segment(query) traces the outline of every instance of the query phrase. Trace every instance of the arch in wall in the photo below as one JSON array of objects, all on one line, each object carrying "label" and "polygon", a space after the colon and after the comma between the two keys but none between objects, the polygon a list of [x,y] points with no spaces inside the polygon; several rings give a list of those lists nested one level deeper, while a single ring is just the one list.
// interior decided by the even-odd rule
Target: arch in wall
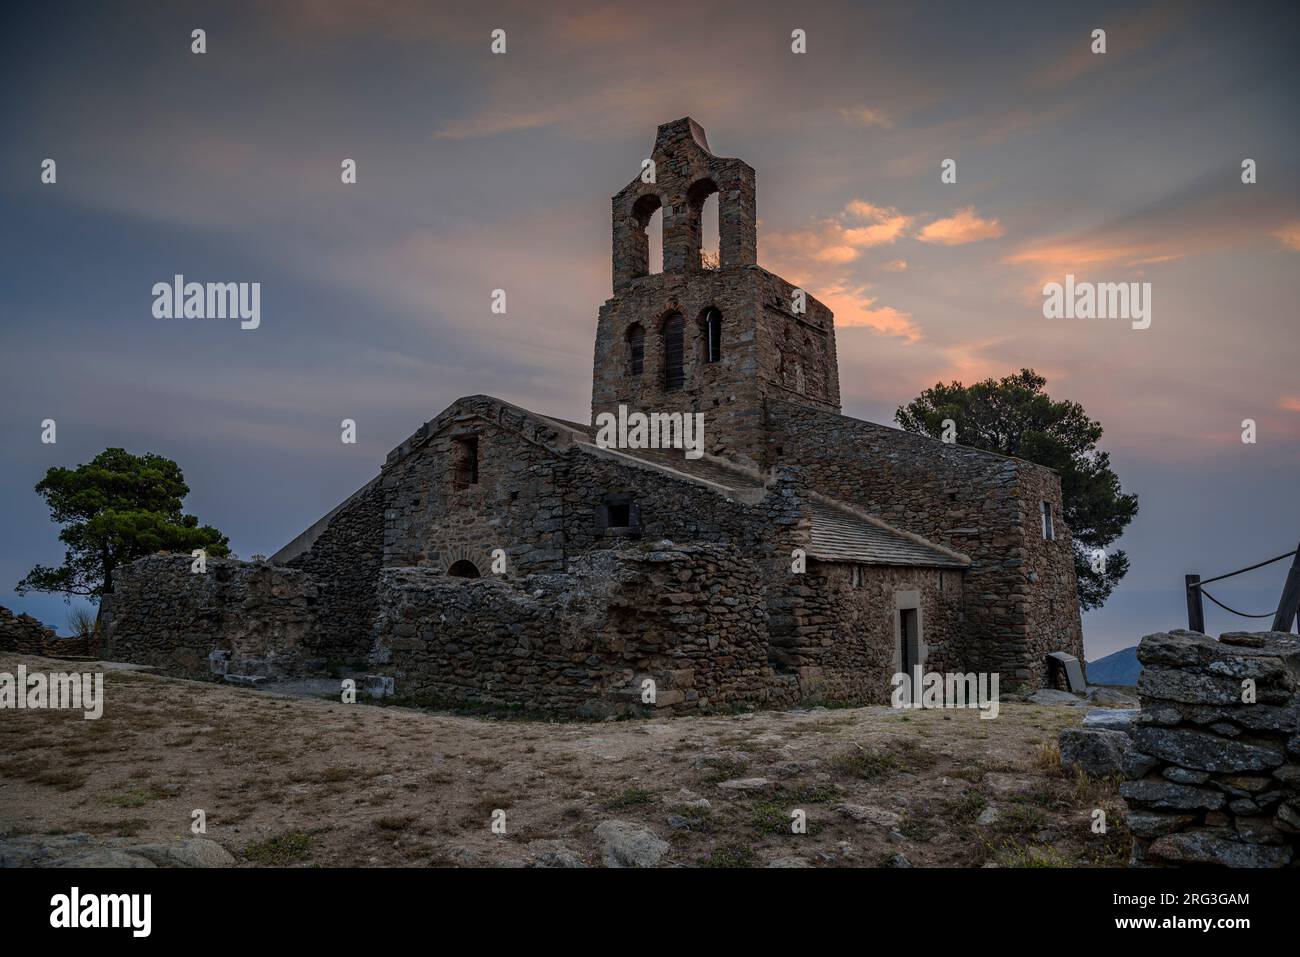
[{"label": "arch in wall", "polygon": [[663,380],[664,388],[668,390],[677,390],[683,388],[685,381],[685,322],[680,312],[673,311],[663,319],[661,327],[662,360]]},{"label": "arch in wall", "polygon": [[[634,275],[639,276],[651,275],[651,263],[657,261],[659,268],[662,272],[663,252],[662,201],[657,194],[648,193],[638,198],[632,206],[632,215],[638,227],[635,233],[639,246],[636,252]],[[656,238],[650,236],[652,221],[658,214],[660,220]]]},{"label": "arch in wall", "polygon": [[[492,569],[493,563],[492,557],[480,547],[459,542],[455,543],[441,543],[435,548],[444,574],[453,577],[479,577]],[[471,575],[462,575],[451,571],[458,566],[463,569],[468,566],[474,569],[477,574]]]},{"label": "arch in wall", "polygon": [[467,559],[459,559],[451,564],[445,573],[450,577],[471,578],[477,578],[481,577],[478,567],[472,562]]},{"label": "arch in wall", "polygon": [[702,359],[706,363],[712,363],[720,361],[722,354],[722,333],[723,321],[721,311],[713,306],[709,306],[700,315],[699,322],[703,351]]},{"label": "arch in wall", "polygon": [[[720,254],[721,244],[719,210],[719,188],[711,175],[695,181],[687,190],[687,207],[689,211],[687,261],[699,268],[715,269],[720,267]],[[705,205],[709,205],[709,216],[705,215]],[[706,217],[710,225],[705,229]]]},{"label": "arch in wall", "polygon": [[644,327],[639,323],[633,323],[626,332],[628,364],[628,374],[634,376],[640,376],[644,369],[644,354],[645,332]]}]

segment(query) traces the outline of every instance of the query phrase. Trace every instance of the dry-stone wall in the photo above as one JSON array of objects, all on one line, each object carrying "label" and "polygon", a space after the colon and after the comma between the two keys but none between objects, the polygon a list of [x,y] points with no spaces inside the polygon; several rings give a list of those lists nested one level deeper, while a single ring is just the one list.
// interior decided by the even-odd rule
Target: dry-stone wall
[{"label": "dry-stone wall", "polygon": [[56,637],[56,633],[36,619],[26,614],[16,614],[5,607],[0,607],[0,651],[11,651],[27,654],[40,654],[44,653],[46,643]]},{"label": "dry-stone wall", "polygon": [[221,667],[229,674],[272,678],[293,676],[321,670],[325,665],[315,637],[318,633],[319,598],[316,580],[302,571],[268,563],[208,558],[205,573],[193,573],[189,556],[155,554],[120,568],[112,603],[113,615],[108,631],[109,656],[115,660],[154,665],[167,674],[196,678],[212,677],[210,655],[214,650],[231,652]]},{"label": "dry-stone wall", "polygon": [[[512,580],[447,578],[428,568],[390,568],[383,572],[374,666],[394,678],[397,696],[433,702],[470,701],[587,715],[635,712],[709,710],[737,703],[781,705],[793,702],[799,693],[793,676],[777,676],[768,661],[762,575],[754,561],[732,546],[658,543],[586,554],[572,561],[569,574],[533,574]],[[655,703],[642,703],[643,680],[655,681]]]},{"label": "dry-stone wall", "polygon": [[53,629],[49,628],[32,616],[25,614],[17,614],[6,608],[0,606],[0,650],[36,655],[72,656],[90,654],[92,643],[79,638],[60,638]]},{"label": "dry-stone wall", "polygon": [[[1146,636],[1139,645],[1138,657],[1144,668],[1139,683],[1142,712],[1131,733],[1133,747],[1127,753],[1121,794],[1129,804],[1128,826],[1134,836],[1134,865],[1217,864],[1242,867],[1296,866],[1300,841],[1300,737],[1296,723],[1300,701],[1300,639],[1282,632],[1226,633],[1218,640],[1196,632],[1177,631]],[[1254,704],[1243,701],[1247,682],[1253,682]]]}]

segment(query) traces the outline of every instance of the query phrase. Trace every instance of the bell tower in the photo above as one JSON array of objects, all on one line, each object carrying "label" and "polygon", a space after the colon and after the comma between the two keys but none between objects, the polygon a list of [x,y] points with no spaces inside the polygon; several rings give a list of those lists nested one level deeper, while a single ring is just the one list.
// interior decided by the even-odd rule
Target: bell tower
[{"label": "bell tower", "polygon": [[[714,156],[701,126],[688,117],[659,126],[651,157],[653,176],[639,175],[613,198],[613,296],[600,308],[593,371],[592,416],[626,405],[629,411],[704,413],[706,451],[756,465],[763,459],[763,404],[769,395],[839,413],[840,402],[832,311],[802,290],[758,266],[755,171],[741,160]],[[719,260],[716,267],[701,260],[702,212],[706,199],[718,194]],[[662,272],[651,275],[648,227],[657,210],[662,210]]]}]

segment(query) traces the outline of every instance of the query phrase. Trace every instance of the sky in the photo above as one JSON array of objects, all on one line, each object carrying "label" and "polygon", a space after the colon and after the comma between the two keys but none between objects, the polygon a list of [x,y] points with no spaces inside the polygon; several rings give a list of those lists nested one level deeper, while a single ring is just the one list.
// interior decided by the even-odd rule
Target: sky
[{"label": "sky", "polygon": [[[11,591],[31,566],[62,561],[57,529],[33,487],[50,466],[76,466],[110,445],[175,458],[191,486],[186,509],[226,532],[237,555],[270,554],[376,474],[386,452],[460,396],[484,392],[552,416],[587,421],[597,308],[611,294],[609,198],[639,173],[659,124],[689,115],[704,127],[716,155],[741,157],[758,171],[759,263],[805,288],[835,310],[843,413],[883,423],[927,386],[1037,369],[1053,397],[1077,401],[1106,428],[1101,446],[1141,511],[1120,542],[1133,568],[1104,608],[1083,617],[1090,660],[1186,622],[1183,574],[1217,575],[1290,550],[1300,541],[1300,399],[1297,6],[1293,3],[618,3],[434,3],[400,0],[6,5],[0,50],[0,602],[67,630],[62,598]],[[179,274],[196,281],[261,282],[261,324],[154,318],[152,286]],[[1116,319],[1045,319],[1042,287],[1071,273],[1078,281],[1151,283],[1151,327]],[[1246,612],[1270,612],[1287,571],[1285,561],[1221,584],[1216,595]],[[1209,631],[1262,627],[1209,607]],[[356,420],[357,443],[340,443],[341,419]],[[496,288],[508,291],[505,316],[489,309]],[[341,183],[343,160],[356,160],[357,183]],[[41,421],[53,418],[58,441],[41,443]],[[206,31],[206,53],[191,52],[193,29]],[[1242,160],[1255,160],[1256,183],[1242,183]],[[956,183],[941,182],[943,160],[956,161]],[[57,162],[55,183],[40,181],[45,158]],[[1106,53],[1092,53],[1093,30],[1105,29]],[[506,53],[490,52],[495,29],[505,30]],[[1256,442],[1242,442],[1242,420],[1255,420]],[[791,52],[793,30],[805,32],[806,53]]]}]

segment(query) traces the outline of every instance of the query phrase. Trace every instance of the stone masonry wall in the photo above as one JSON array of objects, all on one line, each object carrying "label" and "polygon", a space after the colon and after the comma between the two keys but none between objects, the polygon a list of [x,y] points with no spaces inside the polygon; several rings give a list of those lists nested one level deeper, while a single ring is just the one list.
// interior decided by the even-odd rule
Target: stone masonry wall
[{"label": "stone masonry wall", "polygon": [[349,662],[364,659],[369,652],[373,622],[377,611],[375,602],[378,576],[383,563],[384,489],[377,481],[340,509],[307,551],[287,562],[287,566],[309,573],[318,585],[318,628],[310,640],[312,654],[323,658]]},{"label": "stone masonry wall", "polygon": [[[385,565],[392,567],[425,565],[444,572],[456,560],[467,558],[486,576],[494,549],[506,551],[506,576],[563,572],[570,557],[589,550],[619,547],[624,539],[597,526],[596,509],[606,495],[628,495],[638,510],[641,527],[640,539],[729,543],[774,560],[791,523],[772,523],[772,511],[787,507],[773,502],[750,504],[727,499],[711,488],[587,448],[543,445],[521,432],[518,424],[499,421],[501,403],[481,397],[459,400],[423,443],[392,459],[381,478],[385,494]],[[467,485],[455,481],[456,442],[469,435],[478,440],[478,482]]]},{"label": "stone masonry wall", "polygon": [[[752,560],[731,546],[654,543],[588,554],[573,561],[571,574],[537,574],[514,581],[446,578],[426,568],[389,568],[381,576],[381,613],[372,662],[377,669],[394,677],[397,695],[432,702],[468,700],[592,716],[627,712],[709,710],[741,702],[782,706],[798,697],[793,678],[778,679],[768,661],[764,596],[753,584],[760,576]],[[651,707],[641,703],[642,681],[648,677],[656,683],[656,703]]]},{"label": "stone masonry wall", "polygon": [[205,573],[192,573],[189,556],[155,554],[119,568],[113,596],[113,615],[107,638],[110,659],[157,666],[164,674],[193,678],[210,678],[209,653],[214,650],[230,650],[229,674],[286,677],[321,671],[325,663],[314,647],[314,636],[319,634],[319,593],[314,579],[301,570],[271,564],[208,558]]},{"label": "stone masonry wall", "polygon": [[943,671],[957,668],[950,649],[961,632],[962,572],[925,568],[858,566],[857,573],[849,564],[810,562],[806,578],[789,588],[792,621],[788,628],[773,627],[772,641],[774,660],[799,674],[805,693],[818,686],[824,699],[861,704],[887,704],[892,690],[891,679],[901,668],[897,627],[900,594],[908,594],[908,608],[915,593],[925,669]]},{"label": "stone masonry wall", "polygon": [[[1191,631],[1146,635],[1139,644],[1141,714],[1131,732],[1132,746],[1125,759],[1126,778],[1120,792],[1129,805],[1128,826],[1134,836],[1133,865],[1216,864],[1239,867],[1278,867],[1300,863],[1300,732],[1300,638],[1281,632],[1223,634],[1219,640]],[[1255,703],[1243,703],[1243,681],[1254,681]]]},{"label": "stone masonry wall", "polygon": [[[802,314],[794,313],[792,284],[758,266],[755,171],[740,160],[714,156],[702,129],[688,117],[659,127],[651,158],[655,164],[655,179],[647,183],[639,175],[613,198],[613,296],[600,309],[594,354],[592,404],[593,416],[625,404],[632,410],[651,412],[702,412],[706,417],[707,451],[753,465],[761,458],[763,447],[762,397],[772,393],[834,411],[839,410],[839,386],[832,311],[809,295]],[[664,321],[678,315],[685,322],[683,385],[669,389],[664,373]],[[717,193],[719,208],[719,267],[706,269],[700,261],[702,205],[707,197]],[[646,227],[655,210],[663,210],[663,272],[649,275]],[[707,362],[704,317],[710,308],[721,316],[721,353],[716,362]],[[635,327],[644,334],[644,366],[640,373],[632,372],[629,334]]]},{"label": "stone masonry wall", "polygon": [[880,516],[885,521],[968,555],[972,561],[964,587],[962,646],[952,652],[964,670],[999,672],[1006,686],[1017,680],[1035,688],[1047,681],[1046,651],[1063,650],[1083,659],[1081,622],[1074,596],[1073,552],[1068,531],[1058,520],[1056,540],[1043,542],[1037,509],[1040,497],[1052,502],[1060,516],[1060,482],[1051,471],[1032,464],[771,398],[767,399],[768,463],[797,462],[810,488]]},{"label": "stone masonry wall", "polygon": [[84,639],[77,637],[59,637],[54,629],[49,628],[32,616],[25,614],[17,614],[6,608],[0,606],[0,651],[10,651],[25,654],[62,657],[87,656],[95,653],[94,638]]}]

